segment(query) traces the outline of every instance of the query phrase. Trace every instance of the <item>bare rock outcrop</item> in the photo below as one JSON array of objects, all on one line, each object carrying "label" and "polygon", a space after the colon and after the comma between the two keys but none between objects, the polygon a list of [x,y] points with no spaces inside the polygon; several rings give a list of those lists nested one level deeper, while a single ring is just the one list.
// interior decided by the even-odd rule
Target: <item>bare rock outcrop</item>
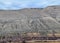
[{"label": "bare rock outcrop", "polygon": [[60,29],[60,6],[50,6],[43,9],[37,8],[27,8],[19,10],[0,10],[0,34],[5,34],[17,32],[19,33],[24,32],[39,32],[44,30],[45,31],[49,31],[49,33],[52,33],[52,29],[53,30],[59,33]]}]

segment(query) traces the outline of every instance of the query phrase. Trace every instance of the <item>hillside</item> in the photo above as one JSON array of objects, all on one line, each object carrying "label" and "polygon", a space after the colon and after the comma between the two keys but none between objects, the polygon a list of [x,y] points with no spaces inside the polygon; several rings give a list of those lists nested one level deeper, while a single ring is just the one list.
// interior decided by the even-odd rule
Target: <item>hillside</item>
[{"label": "hillside", "polygon": [[60,6],[49,6],[43,9],[39,8],[26,8],[19,10],[0,10],[0,34],[4,34],[13,33],[17,32],[15,33],[19,32],[17,33],[28,32],[37,32],[46,31],[44,32],[48,31],[48,33],[52,33],[53,31],[53,29],[56,33],[60,33]]}]

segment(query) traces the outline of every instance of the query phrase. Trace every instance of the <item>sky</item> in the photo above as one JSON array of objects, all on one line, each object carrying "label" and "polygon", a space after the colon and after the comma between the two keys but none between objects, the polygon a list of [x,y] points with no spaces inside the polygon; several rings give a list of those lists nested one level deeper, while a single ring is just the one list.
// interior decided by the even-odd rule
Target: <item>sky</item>
[{"label": "sky", "polygon": [[7,9],[5,10],[9,9],[11,10],[11,9],[15,10],[13,9],[17,9],[28,8],[44,8],[48,6],[55,5],[60,5],[60,0],[0,0],[0,9]]}]

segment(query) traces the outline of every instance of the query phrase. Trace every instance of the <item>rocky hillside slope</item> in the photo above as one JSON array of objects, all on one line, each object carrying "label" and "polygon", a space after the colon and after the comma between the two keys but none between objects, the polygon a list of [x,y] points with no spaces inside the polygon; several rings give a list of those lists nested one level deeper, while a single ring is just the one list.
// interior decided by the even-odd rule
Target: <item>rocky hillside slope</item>
[{"label": "rocky hillside slope", "polygon": [[49,6],[47,7],[42,9],[40,8],[26,8],[19,10],[0,10],[0,34],[14,33],[18,33],[17,32],[19,33],[26,32],[35,32],[48,31],[50,33],[52,33],[54,30],[56,33],[60,33],[60,6]]}]

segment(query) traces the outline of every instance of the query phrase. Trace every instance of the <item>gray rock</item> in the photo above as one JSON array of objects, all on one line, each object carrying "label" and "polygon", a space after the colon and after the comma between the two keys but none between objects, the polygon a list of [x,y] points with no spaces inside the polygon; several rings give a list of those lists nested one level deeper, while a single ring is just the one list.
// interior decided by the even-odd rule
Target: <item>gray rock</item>
[{"label": "gray rock", "polygon": [[13,32],[17,33],[18,31],[18,33],[25,32],[39,32],[43,30],[45,31],[49,31],[49,33],[53,33],[51,31],[53,30],[57,32],[58,33],[59,33],[60,27],[60,6],[50,6],[43,9],[37,8],[27,8],[19,10],[0,10],[0,34],[4,34],[15,33]]}]

